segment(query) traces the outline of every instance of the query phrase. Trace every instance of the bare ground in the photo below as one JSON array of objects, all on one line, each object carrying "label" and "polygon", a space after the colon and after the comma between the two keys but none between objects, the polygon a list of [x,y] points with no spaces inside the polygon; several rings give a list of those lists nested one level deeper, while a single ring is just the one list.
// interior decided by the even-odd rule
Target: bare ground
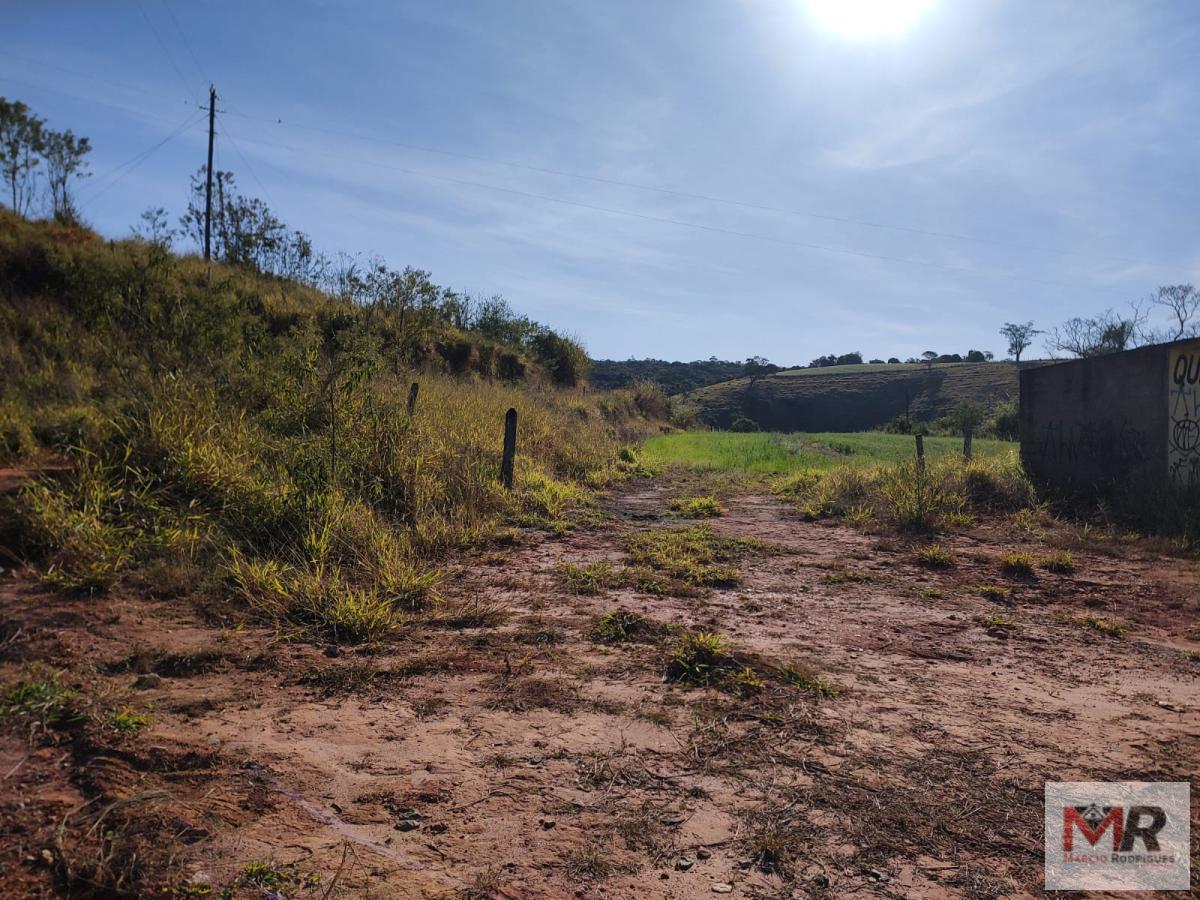
[{"label": "bare ground", "polygon": [[[128,736],[83,723],[35,740],[10,728],[0,739],[0,892],[5,896],[86,896],[89,881],[109,884],[123,874],[181,896],[198,896],[204,882],[246,897],[642,897],[785,896],[997,897],[1041,893],[1041,791],[1045,780],[1193,780],[1200,769],[1200,567],[1132,544],[1119,550],[1075,549],[1076,573],[1003,577],[998,558],[1011,549],[1042,557],[1056,536],[1025,533],[999,521],[941,540],[957,556],[954,567],[933,571],[914,564],[908,539],[801,520],[770,497],[738,496],[714,525],[722,534],[759,538],[771,546],[742,560],[740,584],[694,597],[657,596],[622,587],[587,596],[568,592],[557,570],[563,563],[623,562],[630,530],[669,526],[667,487],[641,482],[610,497],[606,524],[555,538],[538,533],[464,559],[443,588],[449,601],[498,620],[488,628],[416,618],[391,643],[337,651],[240,623],[234,609],[126,597],[84,598],[51,592],[27,572],[8,573],[0,583],[0,684],[14,683],[41,661],[61,670],[97,710],[127,706],[153,716],[150,725]],[[663,622],[721,632],[755,665],[792,664],[839,688],[834,698],[774,682],[744,695],[664,682],[665,638],[603,645],[591,633],[596,617],[617,608]],[[1085,616],[1104,617],[1129,629],[1118,637],[1081,625]],[[984,597],[982,584],[1006,587],[1011,596]]]}]

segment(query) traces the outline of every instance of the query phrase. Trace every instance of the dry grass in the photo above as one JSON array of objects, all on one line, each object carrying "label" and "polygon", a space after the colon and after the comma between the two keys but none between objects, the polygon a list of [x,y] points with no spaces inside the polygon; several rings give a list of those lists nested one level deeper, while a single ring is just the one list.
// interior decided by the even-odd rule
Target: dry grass
[{"label": "dry grass", "polygon": [[936,569],[944,569],[953,567],[955,563],[954,553],[940,544],[929,544],[918,548],[913,551],[913,559],[917,564],[927,568]]}]

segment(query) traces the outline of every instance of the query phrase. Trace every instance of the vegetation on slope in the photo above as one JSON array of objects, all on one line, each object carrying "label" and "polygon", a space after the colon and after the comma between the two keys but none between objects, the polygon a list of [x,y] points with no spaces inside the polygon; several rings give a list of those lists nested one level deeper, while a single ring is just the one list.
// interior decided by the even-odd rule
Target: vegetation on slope
[{"label": "vegetation on slope", "polygon": [[[433,602],[439,556],[446,548],[484,539],[499,524],[560,522],[570,507],[587,501],[589,490],[637,464],[631,453],[617,453],[646,424],[630,393],[589,397],[551,387],[558,379],[524,349],[456,328],[432,307],[399,309],[329,295],[286,279],[176,255],[145,239],[106,243],[87,230],[31,222],[3,213],[0,228],[0,361],[7,375],[0,389],[0,436],[5,457],[24,462],[53,455],[67,462],[6,499],[0,541],[9,556],[42,561],[47,578],[65,587],[98,592],[120,585],[170,595],[198,590],[239,597],[260,616],[349,641],[378,636],[394,626],[402,612]],[[508,494],[497,481],[501,424],[510,405],[520,412],[516,491]],[[522,362],[523,383],[495,365],[506,353]],[[408,388],[413,379],[421,383],[415,416],[406,416]]]},{"label": "vegetation on slope", "polygon": [[650,381],[658,384],[666,394],[682,394],[695,389],[735,378],[743,374],[744,364],[738,361],[719,360],[714,357],[707,360],[698,360],[690,362],[672,362],[654,359],[604,360],[591,360],[590,381],[593,386],[604,389],[616,389],[632,385],[640,381]]},{"label": "vegetation on slope", "polygon": [[929,421],[949,414],[966,401],[990,408],[1018,396],[1018,367],[1011,362],[872,365],[793,369],[754,379],[741,378],[693,391],[688,398],[702,421],[715,427],[729,428],[740,418],[765,431],[845,432],[879,428],[900,417],[915,422]]}]

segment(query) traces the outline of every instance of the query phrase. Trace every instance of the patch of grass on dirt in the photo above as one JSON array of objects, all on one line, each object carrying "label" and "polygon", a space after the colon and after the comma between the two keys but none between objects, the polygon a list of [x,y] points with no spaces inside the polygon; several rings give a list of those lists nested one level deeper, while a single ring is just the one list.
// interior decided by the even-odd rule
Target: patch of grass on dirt
[{"label": "patch of grass on dirt", "polygon": [[1086,615],[1074,617],[1070,620],[1078,626],[1115,638],[1123,637],[1128,632],[1128,628],[1120,625],[1108,618]]},{"label": "patch of grass on dirt", "polygon": [[0,718],[19,725],[28,732],[31,738],[38,734],[65,726],[81,717],[76,702],[79,696],[77,692],[63,685],[59,673],[41,669],[31,671],[30,676],[7,689],[0,700]]},{"label": "patch of grass on dirt", "polygon": [[612,610],[600,616],[593,627],[592,636],[597,642],[610,644],[631,641],[658,639],[667,633],[667,626],[637,613],[620,610]]},{"label": "patch of grass on dirt", "polygon": [[731,651],[731,647],[726,638],[714,632],[690,631],[682,634],[669,652],[665,675],[666,679],[695,686],[707,686],[726,677],[732,672],[741,668]]},{"label": "patch of grass on dirt", "polygon": [[307,888],[314,887],[320,883],[320,877],[315,873],[302,874],[294,865],[282,866],[266,860],[255,860],[245,864],[238,877],[238,884],[246,887],[259,888],[265,893],[278,894],[286,889]]},{"label": "patch of grass on dirt", "polygon": [[579,693],[573,685],[554,678],[530,676],[525,677],[503,676],[495,680],[492,686],[496,696],[491,705],[495,708],[518,712],[534,709],[544,709],[568,713],[579,705]]},{"label": "patch of grass on dirt", "polygon": [[636,566],[649,569],[685,586],[693,588],[726,587],[736,585],[740,576],[733,563],[752,551],[765,549],[765,545],[753,539],[721,537],[709,525],[697,525],[692,527],[656,529],[638,532],[629,537],[627,544],[631,559]]},{"label": "patch of grass on dirt", "polygon": [[1035,560],[1028,554],[1015,551],[1009,551],[1002,555],[1000,563],[1001,570],[1007,577],[1022,578],[1032,578],[1035,574]]},{"label": "patch of grass on dirt", "polygon": [[841,689],[832,684],[822,677],[805,668],[790,664],[785,664],[776,668],[776,675],[783,682],[800,688],[816,697],[825,698],[835,698],[841,693]]},{"label": "patch of grass on dirt", "polygon": [[318,668],[312,668],[298,679],[301,685],[318,689],[326,697],[340,696],[366,692],[379,681],[384,680],[391,674],[387,671],[368,664],[351,664],[349,665],[334,665]]},{"label": "patch of grass on dirt", "polygon": [[955,563],[955,557],[951,550],[935,543],[919,547],[913,553],[913,559],[917,564],[927,568],[938,569],[944,569],[953,567]]},{"label": "patch of grass on dirt", "polygon": [[868,583],[874,581],[874,576],[868,573],[848,568],[842,564],[838,564],[821,579],[826,584],[835,585],[857,583]]},{"label": "patch of grass on dirt", "polygon": [[1012,590],[1009,588],[992,584],[981,584],[975,587],[976,592],[986,599],[994,602],[1006,604],[1011,603],[1012,599]]},{"label": "patch of grass on dirt", "polygon": [[1072,554],[1065,550],[1056,550],[1046,555],[1040,562],[1041,568],[1055,574],[1073,574],[1076,570],[1076,563]]},{"label": "patch of grass on dirt", "polygon": [[138,713],[128,708],[121,708],[110,713],[105,722],[106,727],[118,733],[134,733],[149,724],[153,720],[149,715]]},{"label": "patch of grass on dirt", "polygon": [[494,627],[503,623],[509,617],[510,609],[501,603],[474,599],[465,601],[447,601],[440,605],[430,618],[430,623],[447,628],[456,629]]},{"label": "patch of grass on dirt", "polygon": [[803,834],[800,817],[785,806],[767,804],[750,812],[745,818],[743,850],[755,868],[766,874],[776,874],[789,879],[794,873],[794,865],[797,860],[796,852],[800,845]]},{"label": "patch of grass on dirt", "polygon": [[601,561],[581,566],[568,563],[562,564],[557,571],[560,579],[566,588],[573,593],[584,595],[593,595],[601,593],[606,590],[620,586],[625,577],[608,562]]},{"label": "patch of grass on dirt", "polygon": [[672,512],[682,518],[697,519],[713,518],[722,516],[724,511],[718,500],[712,496],[690,498],[676,498],[670,501],[669,507]]},{"label": "patch of grass on dirt", "polygon": [[983,617],[980,621],[983,626],[988,630],[997,629],[1008,631],[1012,631],[1017,629],[1021,626],[1013,618],[999,613],[994,613]]}]

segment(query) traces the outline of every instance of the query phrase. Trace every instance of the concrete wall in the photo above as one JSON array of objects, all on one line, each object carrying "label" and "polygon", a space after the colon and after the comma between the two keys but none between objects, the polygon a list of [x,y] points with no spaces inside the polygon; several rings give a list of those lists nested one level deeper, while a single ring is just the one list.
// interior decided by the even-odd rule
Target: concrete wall
[{"label": "concrete wall", "polygon": [[1104,492],[1124,487],[1154,491],[1200,483],[1200,341],[1183,341],[1021,371],[1020,376],[1020,423],[1022,460],[1034,479],[1069,491]]}]

